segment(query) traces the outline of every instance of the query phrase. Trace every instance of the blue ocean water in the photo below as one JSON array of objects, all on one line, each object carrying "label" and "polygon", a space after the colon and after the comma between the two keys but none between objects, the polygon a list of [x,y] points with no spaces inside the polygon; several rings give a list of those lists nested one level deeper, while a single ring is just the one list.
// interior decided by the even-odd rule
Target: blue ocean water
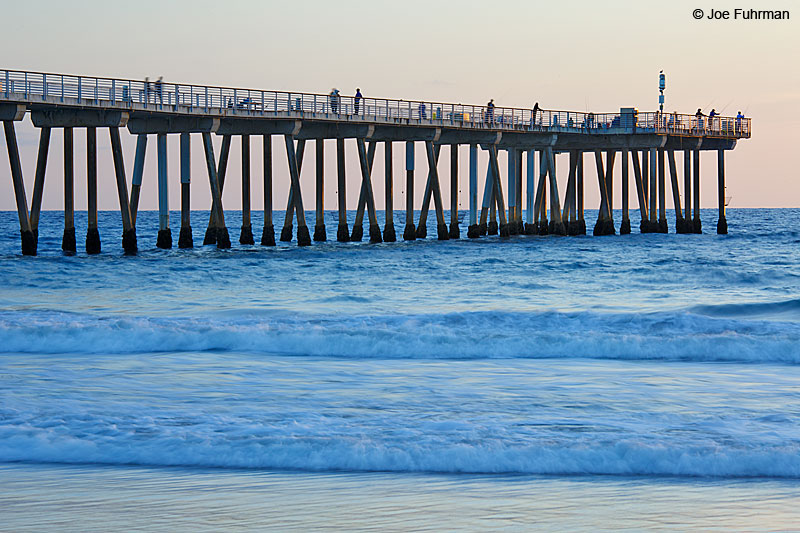
[{"label": "blue ocean water", "polygon": [[[64,257],[60,251],[62,213],[42,213],[38,257],[21,257],[16,213],[0,212],[0,515],[5,526],[17,531],[46,529],[103,530],[111,521],[123,529],[260,527],[413,530],[717,528],[723,530],[787,530],[800,523],[800,235],[797,209],[730,209],[728,236],[715,235],[716,212],[703,210],[704,235],[653,234],[606,237],[512,237],[368,244],[335,242],[336,214],[326,213],[329,242],[302,248],[287,242],[273,248],[237,245],[240,212],[225,213],[234,248],[201,247],[207,213],[193,212],[195,249],[156,250],[157,212],[139,213],[139,255],[122,256],[119,213],[101,212],[102,255]],[[85,230],[85,213],[76,215],[79,250]],[[254,212],[254,232],[258,240],[262,218]],[[38,519],[30,514],[31,505],[47,510]],[[394,214],[401,235],[403,212]]]}]

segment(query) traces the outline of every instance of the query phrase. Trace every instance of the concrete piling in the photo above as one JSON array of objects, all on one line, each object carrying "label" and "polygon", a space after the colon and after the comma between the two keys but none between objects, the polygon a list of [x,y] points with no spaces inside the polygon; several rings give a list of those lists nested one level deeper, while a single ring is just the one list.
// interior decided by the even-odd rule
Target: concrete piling
[{"label": "concrete piling", "polygon": [[539,232],[534,216],[535,184],[535,150],[531,149],[527,150],[526,169],[526,219],[523,229],[524,235],[535,235]]},{"label": "concrete piling", "polygon": [[64,229],[62,239],[62,250],[65,254],[71,255],[76,253],[76,239],[74,221],[74,132],[72,127],[64,127],[64,151],[63,155],[64,171]]},{"label": "concrete piling", "polygon": [[130,207],[133,225],[135,226],[138,214],[138,207],[144,169],[144,165],[147,142],[147,134],[138,134],[137,140],[132,180],[130,198]]},{"label": "concrete piling", "polygon": [[241,153],[242,161],[242,165],[241,169],[242,179],[242,224],[239,242],[244,245],[251,245],[255,244],[252,231],[251,212],[251,200],[250,196],[251,190],[250,157],[250,135],[241,135],[242,147]]},{"label": "concrete piling", "polygon": [[338,215],[337,242],[348,242],[350,237],[347,220],[346,195],[346,180],[344,139],[338,137],[336,141],[337,149],[337,182],[338,204]]},{"label": "concrete piling", "polygon": [[[219,249],[226,249],[231,247],[230,239],[224,218],[224,211],[222,206],[220,184],[217,171],[213,147],[209,133],[204,132],[202,135],[208,175],[212,198],[212,205],[210,223],[213,224],[206,232],[206,240],[208,240],[209,233],[214,237],[214,241]],[[225,138],[228,138],[228,149],[230,145],[230,136],[226,136],[223,140],[223,149],[225,149]],[[222,162],[223,158],[221,153],[220,162]],[[227,156],[223,159],[227,162]]]},{"label": "concrete piling", "polygon": [[156,247],[163,249],[172,249],[172,237],[169,225],[168,177],[167,158],[167,135],[160,132],[157,136],[158,181],[159,228]]},{"label": "concrete piling", "polygon": [[[297,219],[298,224],[297,231],[297,242],[298,246],[307,246],[311,244],[311,237],[306,222],[299,179],[300,171],[300,162],[304,145],[304,140],[298,140],[297,153],[295,150],[294,141],[294,137],[289,134],[284,135],[291,180],[290,196]],[[290,219],[291,208],[287,208],[287,219]],[[289,230],[291,233],[291,225],[289,225]],[[282,241],[284,236],[282,230]]]},{"label": "concrete piling", "polygon": [[673,198],[673,203],[676,219],[676,233],[685,233],[680,197],[680,193],[677,170],[675,158],[674,150],[667,150],[667,154],[669,165],[671,187]]},{"label": "concrete piling", "polygon": [[190,134],[186,132],[180,133],[180,172],[181,194],[181,225],[178,246],[182,249],[188,249],[193,247],[193,240],[191,224],[190,199],[191,166],[190,153]]},{"label": "concrete piling", "polygon": [[469,147],[469,215],[468,238],[478,238],[481,234],[477,216],[478,210],[478,191],[477,168],[477,144],[472,143]]},{"label": "concrete piling", "polygon": [[266,134],[262,135],[263,179],[264,207],[264,224],[260,244],[263,246],[276,246],[274,230],[273,215],[273,185],[272,162],[272,140],[271,135]]},{"label": "concrete piling", "polygon": [[500,237],[509,237],[508,221],[506,215],[504,203],[502,186],[499,169],[497,153],[497,146],[493,144],[489,146],[490,162],[494,184],[493,190],[497,207],[497,213],[499,220],[498,230]]},{"label": "concrete piling", "polygon": [[87,212],[88,221],[85,248],[87,254],[93,255],[101,253],[101,244],[98,227],[97,198],[97,161],[96,138],[96,127],[87,127]]},{"label": "concrete piling", "polygon": [[584,174],[583,151],[578,151],[578,161],[576,170],[577,204],[577,213],[579,228],[579,234],[584,235],[586,234],[586,227],[584,215]]},{"label": "concrete piling", "polygon": [[[366,143],[362,137],[357,140],[357,145],[362,175],[362,191],[364,195],[369,221],[369,229],[370,243],[378,243],[382,242],[382,238],[380,228],[378,224],[371,178],[376,142],[370,143],[369,156],[367,154]],[[363,227],[358,219],[354,225],[354,232],[356,227]],[[359,207],[359,212],[363,215],[363,210]]]},{"label": "concrete piling", "polygon": [[[364,143],[365,160],[362,162],[361,145],[357,139],[357,146],[359,158],[359,164],[366,164],[366,172],[362,167],[361,171],[362,177],[361,186],[359,190],[359,196],[355,218],[352,231],[349,239],[354,242],[360,242],[363,238],[363,221],[365,213],[370,209],[369,206],[368,195],[372,195],[371,178],[371,172],[374,162],[374,157],[377,144],[374,142],[370,142],[367,148],[365,140]],[[368,188],[366,180],[369,177],[369,186]],[[374,208],[374,198],[372,201]]]},{"label": "concrete piling", "polygon": [[663,233],[668,233],[668,226],[666,216],[666,201],[665,168],[664,148],[659,148],[657,152],[658,162],[658,205],[659,209],[658,228],[658,232]]},{"label": "concrete piling", "polygon": [[414,182],[415,160],[415,145],[414,141],[406,141],[406,162],[405,166],[406,170],[406,198],[405,221],[403,236],[404,240],[416,240],[416,228],[414,222]]},{"label": "concrete piling", "polygon": [[548,165],[547,160],[546,151],[540,149],[539,154],[540,165],[539,177],[536,192],[536,197],[534,209],[535,213],[534,218],[538,220],[538,235],[547,235],[549,231],[548,217],[547,182]]},{"label": "concrete piling", "polygon": [[110,127],[109,130],[119,203],[123,227],[122,244],[125,254],[131,255],[137,253],[137,241],[135,229],[130,211],[130,205],[126,179],[126,175],[119,131],[119,127]]},{"label": "concrete piling", "polygon": [[691,156],[692,152],[689,150],[683,150],[684,172],[684,229],[683,233],[693,233],[692,210],[692,171]]},{"label": "concrete piling", "polygon": [[324,139],[315,139],[316,157],[316,181],[315,194],[316,198],[315,213],[315,223],[313,240],[317,242],[323,242],[327,240],[327,234],[324,219]]},{"label": "concrete piling", "polygon": [[629,149],[622,149],[621,154],[621,190],[622,212],[622,219],[620,229],[620,235],[631,234],[631,228],[629,214]]},{"label": "concrete piling", "polygon": [[9,159],[11,168],[11,172],[20,227],[21,237],[21,249],[23,255],[36,255],[37,249],[35,236],[31,228],[29,214],[28,210],[18,146],[15,129],[13,121],[5,120],[3,122]]},{"label": "concrete piling", "polygon": [[693,216],[694,214],[693,223],[693,233],[698,234],[702,234],[702,228],[700,216],[700,150],[695,148],[693,156],[693,186],[694,192],[693,197],[694,203]]},{"label": "concrete piling", "polygon": [[[294,214],[295,212],[295,192],[294,187],[292,184],[288,193],[287,204],[284,220],[284,224],[279,238],[281,242],[290,242],[292,239]],[[299,139],[293,152],[298,174],[298,184],[299,182],[299,176],[301,175],[304,156],[305,143],[305,139]]]},{"label": "concrete piling", "polygon": [[450,186],[451,201],[450,212],[450,225],[448,235],[449,239],[456,239],[460,238],[460,232],[458,218],[458,195],[459,191],[458,176],[458,144],[450,144],[450,177],[451,175]]},{"label": "concrete piling", "polygon": [[38,225],[42,202],[43,192],[49,148],[51,133],[51,127],[43,127],[40,131],[40,138],[35,175],[34,187],[32,196],[29,220],[34,239],[34,251],[38,246]]},{"label": "concrete piling", "polygon": [[[213,165],[217,165],[214,170],[215,181],[218,186],[219,200],[219,207],[221,210],[222,202],[222,194],[224,186],[231,141],[231,135],[223,135],[218,164],[212,161]],[[222,246],[217,247],[225,248],[229,248],[229,238],[227,234],[227,229],[224,223],[220,223],[216,218],[217,203],[212,202],[212,208],[210,213],[208,225],[204,239],[203,245],[213,244],[217,244],[216,229],[223,228],[226,233],[227,245],[224,241]],[[204,147],[207,141],[210,142],[210,134],[208,139],[203,135]],[[211,149],[210,152],[213,156],[213,145],[210,145]],[[209,150],[205,148],[207,158]],[[222,218],[224,219],[224,213]]]},{"label": "concrete piling", "polygon": [[548,230],[550,234],[561,235],[566,235],[567,231],[562,219],[562,213],[560,203],[560,197],[558,189],[555,160],[555,156],[552,147],[548,147],[546,151],[551,197],[551,222]]},{"label": "concrete piling", "polygon": [[385,187],[384,203],[385,207],[385,222],[383,234],[383,242],[397,242],[396,233],[394,225],[393,196],[394,196],[393,183],[393,153],[391,140],[384,143],[385,150],[384,165]]},{"label": "concrete piling", "polygon": [[717,153],[718,159],[718,215],[717,234],[727,234],[728,232],[725,208],[725,173],[724,150],[719,149]]}]

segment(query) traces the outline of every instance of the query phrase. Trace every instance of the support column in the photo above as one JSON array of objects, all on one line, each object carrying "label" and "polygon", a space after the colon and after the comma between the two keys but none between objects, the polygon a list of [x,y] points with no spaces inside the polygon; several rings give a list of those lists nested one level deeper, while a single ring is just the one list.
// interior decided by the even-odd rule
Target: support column
[{"label": "support column", "polygon": [[539,155],[540,165],[539,176],[536,193],[535,208],[535,214],[534,218],[538,220],[538,235],[547,235],[549,231],[548,217],[547,182],[546,183],[548,168],[547,158],[545,150],[540,150]]},{"label": "support column", "polygon": [[[363,220],[365,212],[368,211],[368,192],[366,184],[364,180],[364,173],[362,170],[362,177],[357,206],[353,227],[350,237],[350,241],[355,242],[360,242],[363,237]],[[370,142],[367,149],[365,140],[365,150],[367,161],[366,161],[368,173],[370,180],[369,190],[371,191],[371,172],[374,162],[374,157],[377,145],[377,142]],[[361,164],[361,155],[359,151],[359,164]],[[358,148],[358,141],[357,139],[357,150]]]},{"label": "support column", "polygon": [[576,217],[575,196],[576,198],[576,179],[578,160],[578,150],[570,150],[569,155],[569,170],[565,200],[562,217],[562,221],[566,227],[568,235],[573,236],[579,234],[579,226]]},{"label": "support column", "polygon": [[118,127],[110,127],[109,129],[113,160],[123,229],[122,244],[124,250],[126,254],[135,254],[137,251],[137,240],[130,210],[130,205],[125,172],[123,155]]},{"label": "support column", "polygon": [[62,240],[62,251],[66,254],[71,255],[76,253],[76,241],[74,221],[74,137],[73,128],[69,127],[64,127],[64,153],[63,157],[64,165],[64,230]]},{"label": "support column", "polygon": [[499,218],[499,233],[501,237],[509,237],[508,222],[506,217],[503,196],[502,186],[499,169],[497,153],[497,146],[493,144],[489,146],[490,164],[492,172],[494,184],[493,189],[497,211]]},{"label": "support column", "polygon": [[172,249],[172,239],[171,230],[169,226],[168,174],[167,161],[167,137],[165,133],[158,133],[157,139],[158,179],[159,228],[156,247],[163,249]]},{"label": "support column", "polygon": [[[381,243],[382,239],[379,225],[377,220],[371,176],[372,165],[376,143],[373,141],[370,145],[371,155],[367,161],[367,151],[364,138],[358,138],[357,144],[362,175],[362,190],[365,196],[365,199],[369,221],[369,227],[370,243]],[[361,227],[357,220],[356,224]]]},{"label": "support column", "polygon": [[683,150],[684,172],[684,233],[693,233],[692,212],[692,179],[691,150]]},{"label": "support column", "polygon": [[725,173],[724,150],[720,149],[718,153],[718,215],[717,234],[726,234],[728,233],[725,209]]},{"label": "support column", "polygon": [[685,232],[681,206],[680,193],[674,150],[668,150],[667,153],[669,165],[671,186],[673,198],[673,202],[676,219],[676,233],[683,233]]},{"label": "support column", "polygon": [[649,220],[647,198],[644,185],[647,179],[640,165],[639,152],[635,150],[631,152],[631,155],[633,164],[634,174],[641,220],[640,223],[640,233],[648,233],[650,221]]},{"label": "support column", "polygon": [[15,130],[15,126],[13,121],[8,120],[3,122],[14,190],[21,235],[21,249],[23,255],[36,255],[37,248],[36,243],[36,239],[31,227],[24,184],[17,140]]},{"label": "support column", "polygon": [[406,141],[406,207],[405,212],[406,216],[403,237],[404,240],[416,240],[416,228],[414,222],[414,193],[415,145],[414,141]]},{"label": "support column", "polygon": [[450,168],[451,180],[450,184],[451,196],[450,223],[448,236],[451,240],[460,238],[460,232],[458,218],[458,195],[459,191],[458,176],[458,144],[450,144],[451,163]]},{"label": "support column", "polygon": [[477,221],[477,207],[478,201],[477,178],[477,145],[473,143],[469,147],[469,215],[468,238],[476,238],[480,236],[480,230]]},{"label": "support column", "polygon": [[525,234],[524,224],[522,219],[523,203],[522,162],[523,149],[515,149],[515,159],[516,157],[515,165],[516,175],[515,179],[516,185],[516,189],[515,193],[516,197],[516,218],[515,222],[516,226],[516,230],[518,234]]},{"label": "support column", "polygon": [[622,219],[620,229],[620,235],[631,234],[631,229],[629,215],[629,153],[628,149],[622,149],[621,154],[621,172],[622,174],[621,179]]},{"label": "support column", "polygon": [[346,179],[344,139],[337,138],[336,142],[337,148],[337,165],[338,193],[338,218],[337,241],[342,242],[349,242],[350,236],[347,220],[346,195]]},{"label": "support column", "polygon": [[[430,205],[433,195],[433,187],[432,182],[433,178],[433,174],[436,169],[440,152],[440,145],[436,145],[433,149],[433,164],[428,158],[428,164],[429,168],[421,207],[419,220],[416,229],[416,238],[427,238],[427,222]],[[426,144],[426,157],[427,155],[427,142]],[[438,179],[438,171],[436,175]]]},{"label": "support column", "polygon": [[535,150],[531,149],[527,151],[527,158],[526,165],[527,169],[526,178],[526,221],[523,229],[525,235],[534,235],[538,233],[538,228],[534,216],[535,170]]},{"label": "support column", "polygon": [[658,232],[663,233],[668,233],[668,227],[666,217],[666,189],[664,149],[662,148],[658,150],[658,195],[659,199],[658,203],[659,207]]},{"label": "support column", "polygon": [[[478,227],[478,236],[485,236],[489,231],[487,219],[491,210],[492,216],[491,220],[494,220],[494,209],[489,206],[494,206],[493,183],[491,168],[491,163],[487,167],[487,171],[485,180],[481,211]],[[496,222],[495,224],[495,231],[496,229]]]},{"label": "support column", "polygon": [[138,214],[138,208],[139,198],[142,181],[147,141],[147,134],[139,134],[137,137],[136,151],[135,155],[133,172],[131,190],[130,207],[133,225],[135,226]]},{"label": "support column", "polygon": [[[204,239],[203,245],[212,244],[218,244],[219,248],[230,248],[229,236],[224,221],[224,213],[221,220],[215,220],[217,206],[212,201],[212,207],[210,213],[208,227]],[[220,198],[219,206],[222,206],[222,195],[224,186],[231,141],[231,135],[224,135],[221,147],[219,161],[214,172]],[[224,241],[220,247],[218,242],[215,233],[215,228],[221,228],[225,230]],[[213,144],[210,151],[213,155]],[[204,145],[207,137],[203,137]],[[211,140],[209,135],[208,141]],[[207,155],[209,150],[206,150]]]},{"label": "support column", "polygon": [[613,152],[607,152],[607,159],[606,164],[608,168],[607,172],[604,168],[602,153],[600,150],[595,150],[595,155],[596,167],[598,178],[598,186],[601,197],[598,219],[595,225],[593,232],[594,236],[611,235],[615,233],[611,211],[610,199],[608,193],[608,188],[606,184],[606,178],[612,176],[614,159]]},{"label": "support column", "polygon": [[[206,242],[210,233],[214,237],[214,241],[219,249],[230,248],[231,245],[227,228],[225,224],[223,206],[222,206],[220,185],[210,133],[202,133],[202,136],[212,198],[212,203],[210,223],[213,224],[206,232]],[[228,148],[230,136],[226,136],[223,140],[223,150],[225,150],[225,139],[228,139]],[[223,159],[223,153],[220,156],[220,162],[227,161],[227,154]]]},{"label": "support column", "polygon": [[316,156],[316,183],[315,192],[316,198],[315,227],[313,240],[319,242],[323,242],[327,240],[327,235],[324,220],[324,138],[319,138],[315,140]]},{"label": "support column", "polygon": [[694,171],[693,174],[693,185],[694,193],[693,197],[694,203],[693,233],[700,234],[702,233],[702,228],[700,216],[700,150],[696,149],[694,151],[693,166]]},{"label": "support column", "polygon": [[516,149],[509,147],[506,152],[507,154],[507,182],[508,188],[507,192],[508,202],[508,231],[509,235],[514,235],[518,234],[516,221],[517,201],[516,193],[517,189],[516,177],[517,179],[516,164],[517,160],[516,155]]},{"label": "support column", "polygon": [[583,151],[578,151],[578,161],[576,170],[577,172],[576,176],[577,198],[577,215],[579,227],[579,235],[586,235],[586,227],[584,215],[584,163],[583,165],[584,156]]},{"label": "support column", "polygon": [[191,163],[190,154],[190,134],[185,132],[180,134],[180,172],[181,194],[181,226],[178,246],[182,249],[193,248],[193,243],[190,209],[191,209],[190,198]]},{"label": "support column", "polygon": [[99,254],[101,251],[101,244],[98,227],[97,198],[97,161],[96,138],[96,128],[92,127],[87,127],[87,195],[88,199],[87,208],[87,214],[88,220],[86,242],[85,246],[87,254]]},{"label": "support column", "polygon": [[[298,141],[297,152],[295,152],[294,137],[288,134],[284,135],[291,180],[291,184],[290,197],[292,198],[294,210],[296,212],[298,225],[297,232],[297,242],[298,246],[306,246],[311,244],[310,234],[306,222],[302,199],[302,193],[299,180],[300,170],[300,165],[299,161],[302,156],[302,150],[304,146],[304,140]],[[287,208],[287,220],[292,210],[291,208]],[[283,231],[281,238],[283,241]]]},{"label": "support column", "polygon": [[[281,231],[280,242],[290,242],[292,238],[294,213],[295,213],[295,191],[292,184],[288,193],[286,210],[284,220],[284,225]],[[294,154],[298,175],[298,184],[301,173],[304,155],[304,151],[306,139],[298,139]]]},{"label": "support column", "polygon": [[438,152],[434,153],[433,143],[430,141],[426,141],[426,149],[430,171],[431,191],[433,198],[436,211],[437,225],[437,236],[438,240],[446,240],[449,238],[447,226],[445,222],[444,209],[441,194],[440,184],[437,165],[438,161]]},{"label": "support column", "polygon": [[384,242],[396,242],[396,233],[394,225],[393,202],[393,154],[391,141],[385,141],[385,220],[383,238]]},{"label": "support column", "polygon": [[607,195],[607,217],[603,231],[604,235],[615,235],[616,233],[613,217],[613,200],[614,166],[616,151],[612,150],[606,152],[606,169],[605,180]]},{"label": "support column", "polygon": [[251,212],[250,148],[250,135],[241,135],[242,145],[241,153],[242,161],[242,165],[241,170],[242,176],[242,224],[239,242],[244,245],[254,245],[254,239],[252,231]]},{"label": "support column", "polygon": [[658,169],[657,164],[657,151],[654,147],[648,150],[648,157],[649,179],[647,187],[649,194],[648,204],[649,210],[648,220],[649,218],[648,232],[653,233],[658,232],[657,211],[657,195],[658,191],[657,186],[657,173]]},{"label": "support column", "polygon": [[35,177],[29,220],[34,239],[34,253],[38,244],[38,224],[40,215],[45,177],[51,133],[51,127],[42,127],[40,130],[40,138]]},{"label": "support column", "polygon": [[264,213],[264,225],[262,233],[261,242],[261,246],[276,246],[274,231],[273,212],[273,185],[272,162],[272,144],[271,135],[265,134],[262,136],[263,164]]},{"label": "support column", "polygon": [[558,187],[554,153],[552,147],[548,147],[546,152],[547,156],[548,171],[550,178],[551,206],[551,220],[549,232],[556,235],[566,235],[567,232],[563,222]]},{"label": "support column", "polygon": [[642,159],[641,164],[642,165],[643,187],[645,198],[650,198],[649,189],[650,166],[649,163],[650,159],[649,150],[643,150],[641,155]]}]

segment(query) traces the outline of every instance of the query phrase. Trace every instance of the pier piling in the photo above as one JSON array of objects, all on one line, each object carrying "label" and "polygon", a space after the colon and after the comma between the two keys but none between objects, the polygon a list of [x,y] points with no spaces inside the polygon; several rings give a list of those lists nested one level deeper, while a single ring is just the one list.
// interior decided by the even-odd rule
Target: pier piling
[{"label": "pier piling", "polygon": [[718,150],[717,154],[718,158],[718,215],[717,234],[727,234],[728,230],[725,209],[725,171],[724,150]]},{"label": "pier piling", "polygon": [[477,157],[477,144],[473,143],[469,145],[469,215],[468,238],[477,238],[481,235],[477,217],[478,207]]},{"label": "pier piling", "polygon": [[172,239],[171,230],[169,226],[169,211],[167,145],[167,135],[164,133],[158,133],[157,138],[158,183],[159,226],[156,247],[163,249],[172,249]]},{"label": "pier piling", "polygon": [[272,162],[272,139],[270,134],[264,134],[262,139],[263,151],[263,159],[264,225],[261,240],[261,245],[266,246],[276,246],[274,230],[273,213],[273,185]]},{"label": "pier piling", "polygon": [[406,173],[406,198],[405,221],[403,235],[403,239],[407,241],[416,239],[416,228],[414,222],[414,184],[415,162],[415,145],[414,141],[407,141],[405,145],[406,165],[405,163]]},{"label": "pier piling", "polygon": [[[124,164],[124,160],[119,131],[119,127],[109,127],[112,155],[115,172],[117,189],[123,228],[122,245],[125,253],[131,255],[137,253],[137,241],[135,229],[130,211],[130,206]],[[166,173],[166,157],[164,160],[164,173]]]},{"label": "pier piling", "polygon": [[76,239],[74,221],[74,135],[73,128],[69,127],[64,127],[64,152],[63,156],[64,170],[64,229],[62,239],[62,251],[68,255],[76,254]]},{"label": "pier piling", "polygon": [[316,159],[316,179],[315,194],[316,198],[315,211],[315,224],[313,240],[319,242],[323,242],[327,240],[326,228],[324,221],[324,139],[315,139]]},{"label": "pier piling", "polygon": [[96,127],[87,127],[87,196],[88,200],[87,205],[87,231],[85,247],[87,254],[93,255],[101,253],[101,244],[98,227],[97,196],[97,161],[96,138]]},{"label": "pier piling", "polygon": [[694,191],[693,198],[694,203],[693,216],[693,233],[698,234],[702,234],[702,226],[700,216],[700,150],[695,148],[693,155],[693,187]]},{"label": "pier piling", "polygon": [[193,247],[193,240],[191,224],[190,184],[191,180],[190,139],[190,134],[186,132],[180,133],[180,172],[181,194],[181,225],[178,245],[180,249],[187,249]]},{"label": "pier piling", "polygon": [[336,138],[337,152],[337,182],[338,204],[338,215],[337,242],[349,242],[350,236],[347,220],[346,193],[346,187],[345,150],[344,139]]},{"label": "pier piling", "polygon": [[385,176],[385,222],[383,234],[383,242],[397,242],[396,233],[394,225],[393,198],[394,194],[393,185],[393,154],[391,141],[384,142],[385,152],[384,164]]},{"label": "pier piling", "polygon": [[448,235],[449,239],[456,239],[460,238],[460,232],[458,218],[458,195],[459,191],[458,172],[458,144],[450,144],[450,174],[451,178],[450,183],[451,198],[450,215],[450,225]]},{"label": "pier piling", "polygon": [[[230,239],[224,218],[224,212],[221,199],[221,193],[214,153],[213,146],[209,133],[204,132],[202,135],[208,175],[212,198],[212,205],[210,223],[213,224],[206,232],[206,241],[210,233],[214,238],[213,240],[219,249],[226,249],[231,247]],[[223,151],[226,147],[225,138],[228,140],[227,147],[230,147],[230,136],[226,136],[223,140]],[[220,156],[220,163],[222,163],[223,159],[222,154]],[[227,161],[227,154],[223,160]]]},{"label": "pier piling", "polygon": [[239,242],[243,245],[251,245],[255,244],[252,231],[251,212],[251,185],[250,162],[250,136],[242,134],[241,138],[242,146],[241,152],[242,164],[241,172],[242,184],[242,224]]},{"label": "pier piling", "polygon": [[[297,228],[297,242],[298,246],[307,246],[311,244],[311,237],[306,222],[299,179],[300,171],[300,163],[305,142],[303,139],[298,141],[297,152],[295,152],[294,137],[288,133],[284,135],[291,180],[290,198],[297,216],[298,227]],[[292,207],[287,207],[286,218],[288,222],[289,235],[291,238],[291,219]],[[281,240],[284,240],[284,231],[282,231]]]},{"label": "pier piling", "polygon": [[[214,178],[218,188],[219,202],[212,202],[212,206],[209,218],[208,227],[204,239],[203,245],[213,244],[217,244],[216,230],[222,228],[226,233],[225,238],[228,240],[227,247],[223,241],[223,246],[217,246],[221,248],[229,248],[229,238],[227,234],[227,229],[224,223],[224,213],[221,215],[222,221],[217,220],[217,210],[222,208],[222,194],[224,186],[231,141],[231,135],[223,135],[218,164],[212,160],[212,164],[216,165],[214,171]],[[211,142],[209,134],[208,139],[204,134],[203,138],[204,148],[207,142]],[[206,158],[209,154],[209,147],[205,147]],[[213,157],[213,145],[209,145],[210,149],[210,153]]]},{"label": "pier piling", "polygon": [[31,228],[23,177],[15,128],[13,121],[8,120],[4,120],[3,124],[11,170],[11,175],[14,189],[20,227],[21,237],[21,247],[23,255],[36,255],[37,248],[35,236]]}]

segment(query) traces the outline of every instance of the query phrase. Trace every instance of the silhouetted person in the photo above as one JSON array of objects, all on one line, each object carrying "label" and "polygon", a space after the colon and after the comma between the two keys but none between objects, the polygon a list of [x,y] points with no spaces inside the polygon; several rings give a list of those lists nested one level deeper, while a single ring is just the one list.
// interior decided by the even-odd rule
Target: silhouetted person
[{"label": "silhouetted person", "polygon": [[362,95],[360,91],[360,88],[357,88],[356,91],[354,98],[354,106],[355,114],[357,115],[359,114],[359,110],[360,104],[362,97]]},{"label": "silhouetted person", "polygon": [[329,100],[332,113],[338,113],[339,93],[338,89],[334,88],[330,91]]},{"label": "silhouetted person", "polygon": [[495,106],[493,102],[493,98],[488,102],[486,112],[486,120],[489,124],[493,122],[494,110]]},{"label": "silhouetted person", "polygon": [[163,104],[163,102],[162,81],[163,77],[159,77],[157,81],[155,82],[156,92],[157,98],[158,96],[159,103]]}]

